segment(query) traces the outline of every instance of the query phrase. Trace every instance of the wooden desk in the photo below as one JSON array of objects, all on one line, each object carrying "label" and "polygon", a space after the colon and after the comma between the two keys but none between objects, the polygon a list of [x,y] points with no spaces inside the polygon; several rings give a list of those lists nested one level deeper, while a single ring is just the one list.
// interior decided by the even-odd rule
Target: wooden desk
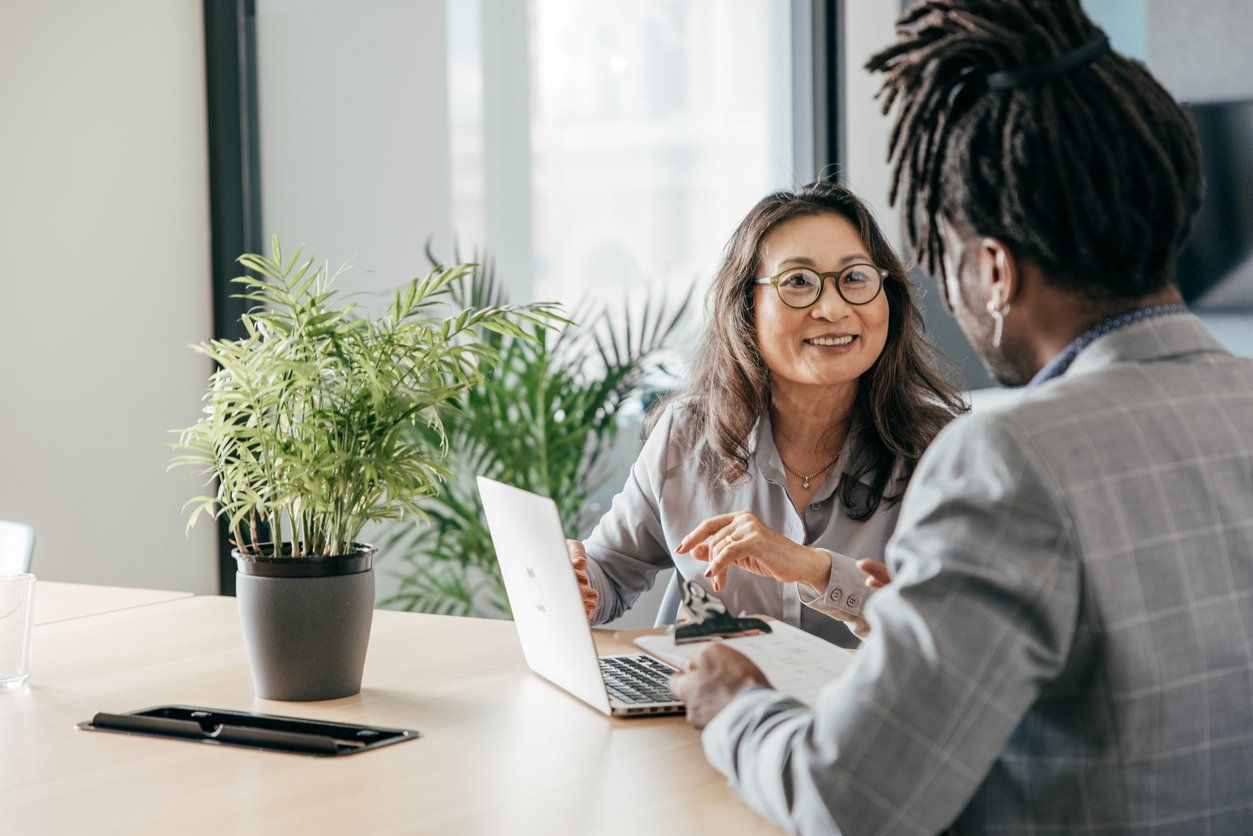
[{"label": "wooden desk", "polygon": [[[438,833],[775,833],[734,795],[703,757],[698,734],[680,718],[609,720],[526,669],[511,622],[377,611],[362,694],[329,703],[282,703],[259,700],[253,694],[233,598],[198,597],[45,625],[35,631],[31,687],[0,696],[0,823],[11,833]],[[424,738],[345,758],[321,759],[75,730],[74,725],[101,710],[124,712],[172,702],[419,729]],[[626,646],[607,635],[605,650]]]},{"label": "wooden desk", "polygon": [[187,592],[128,588],[45,581],[37,579],[34,596],[34,624],[39,625],[191,597],[193,593]]}]

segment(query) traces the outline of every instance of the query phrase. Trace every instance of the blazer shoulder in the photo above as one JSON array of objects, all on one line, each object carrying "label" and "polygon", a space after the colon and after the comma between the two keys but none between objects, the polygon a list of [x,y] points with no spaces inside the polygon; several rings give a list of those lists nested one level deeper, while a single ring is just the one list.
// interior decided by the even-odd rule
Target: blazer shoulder
[{"label": "blazer shoulder", "polygon": [[1036,468],[1039,460],[1016,416],[1016,411],[1003,405],[962,415],[951,421],[937,436],[923,456],[911,481],[911,491],[915,483],[979,480],[1012,482],[1020,478],[1024,467]]},{"label": "blazer shoulder", "polygon": [[992,411],[999,412],[1029,438],[1036,438],[1063,425],[1075,428],[1175,410],[1172,401],[1186,400],[1198,409],[1207,403],[1230,399],[1233,393],[1253,390],[1253,360],[1209,354],[1203,356],[1203,361],[1173,362],[1124,362],[1074,375],[1067,374],[1005,404],[998,404]]}]

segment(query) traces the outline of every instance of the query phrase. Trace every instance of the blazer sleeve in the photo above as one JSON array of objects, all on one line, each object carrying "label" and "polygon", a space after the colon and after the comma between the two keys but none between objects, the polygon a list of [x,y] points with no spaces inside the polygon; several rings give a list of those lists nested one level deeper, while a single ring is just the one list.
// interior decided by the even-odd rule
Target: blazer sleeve
[{"label": "blazer sleeve", "polygon": [[649,435],[622,489],[614,498],[610,508],[584,543],[588,558],[588,578],[599,593],[598,607],[592,617],[595,624],[614,619],[631,607],[641,594],[652,586],[658,572],[672,565],[672,557],[664,535],[660,507],[676,407],[672,405],[667,409]]},{"label": "blazer sleeve", "polygon": [[970,801],[1044,684],[1059,674],[1069,654],[1078,617],[1080,570],[1074,529],[1061,492],[1044,465],[1004,419],[992,414],[957,419],[937,439],[923,458],[904,499],[899,525],[886,553],[895,581],[872,596],[865,611],[872,630],[847,674],[822,690],[814,710],[768,689],[741,694],[708,725],[702,738],[708,758],[747,802],[772,822],[799,832],[938,832],[947,828]]}]

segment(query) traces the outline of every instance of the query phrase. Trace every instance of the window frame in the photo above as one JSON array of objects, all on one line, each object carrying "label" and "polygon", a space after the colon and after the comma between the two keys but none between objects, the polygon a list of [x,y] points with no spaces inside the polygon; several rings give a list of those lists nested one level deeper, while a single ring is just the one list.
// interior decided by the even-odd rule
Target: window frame
[{"label": "window frame", "polygon": [[[233,298],[235,290],[230,280],[241,272],[235,261],[240,253],[262,251],[261,188],[255,0],[203,0],[208,133],[212,267],[213,335],[215,339],[237,339],[244,335],[239,318],[246,308],[243,300]],[[842,43],[843,0],[791,0],[792,27],[791,63],[794,169],[815,176],[839,172],[843,166]],[[219,523],[219,582],[222,595],[235,594],[235,568],[225,522]]]}]

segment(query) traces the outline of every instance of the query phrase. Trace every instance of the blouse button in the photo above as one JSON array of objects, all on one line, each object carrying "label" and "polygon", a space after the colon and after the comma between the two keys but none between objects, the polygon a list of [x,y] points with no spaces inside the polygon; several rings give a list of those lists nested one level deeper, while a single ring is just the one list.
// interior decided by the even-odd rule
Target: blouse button
[{"label": "blouse button", "polygon": [[809,506],[811,510],[818,510],[821,508],[821,504],[817,502],[813,502]]}]

